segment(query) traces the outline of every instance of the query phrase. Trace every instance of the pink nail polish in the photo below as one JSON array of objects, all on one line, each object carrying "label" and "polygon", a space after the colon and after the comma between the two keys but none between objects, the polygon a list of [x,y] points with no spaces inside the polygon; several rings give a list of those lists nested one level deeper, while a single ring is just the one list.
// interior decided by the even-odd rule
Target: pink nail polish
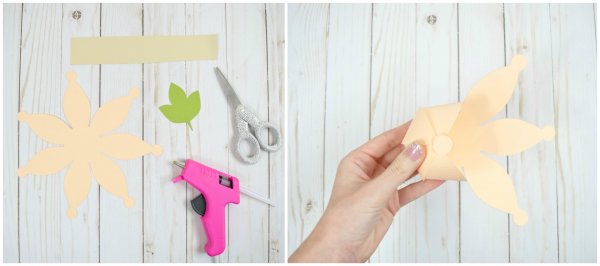
[{"label": "pink nail polish", "polygon": [[412,161],[418,161],[423,154],[423,151],[420,145],[416,143],[412,143],[408,148],[405,153]]}]

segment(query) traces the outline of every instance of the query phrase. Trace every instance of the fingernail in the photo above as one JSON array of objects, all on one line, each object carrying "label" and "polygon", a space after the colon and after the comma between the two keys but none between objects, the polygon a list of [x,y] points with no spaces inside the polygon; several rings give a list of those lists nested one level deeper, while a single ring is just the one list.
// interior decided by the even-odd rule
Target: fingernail
[{"label": "fingernail", "polygon": [[412,161],[418,161],[423,154],[423,151],[420,145],[416,143],[411,143],[405,153]]}]

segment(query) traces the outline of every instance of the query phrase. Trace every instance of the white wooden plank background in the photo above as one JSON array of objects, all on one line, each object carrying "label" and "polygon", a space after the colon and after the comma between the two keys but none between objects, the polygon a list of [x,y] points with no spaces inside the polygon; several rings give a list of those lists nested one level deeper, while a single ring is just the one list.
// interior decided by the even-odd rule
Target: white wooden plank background
[{"label": "white wooden plank background", "polygon": [[[284,262],[283,207],[283,151],[269,154],[258,165],[248,166],[237,161],[229,151],[232,129],[231,112],[213,72],[213,66],[219,66],[230,79],[245,103],[276,125],[283,126],[284,94],[284,7],[280,4],[167,4],[4,4],[4,119],[5,123],[4,178],[4,262]],[[66,82],[64,76],[66,70],[77,70],[79,82],[89,97],[94,111],[103,103],[127,93],[132,86],[142,88],[142,96],[134,102],[128,118],[118,131],[134,134],[163,147],[163,154],[159,157],[153,156],[118,162],[128,178],[128,191],[135,200],[134,208],[125,209],[120,200],[102,190],[94,183],[88,198],[78,210],[78,217],[73,220],[67,219],[62,177],[65,171],[49,176],[29,176],[18,180],[15,169],[48,144],[36,137],[26,125],[16,123],[16,113],[21,110],[34,113],[48,113],[64,118],[62,104]],[[219,59],[214,61],[182,62],[150,64],[70,66],[70,38],[78,36],[150,35],[179,35],[219,34]],[[182,183],[172,184],[170,180],[179,170],[171,165],[171,161],[191,157],[237,176],[242,184],[277,201],[279,207],[271,208],[242,195],[240,205],[228,208],[229,245],[223,254],[213,259],[204,253],[203,248],[206,240],[199,219],[189,206],[189,201],[198,193]],[[199,90],[202,101],[201,113],[193,121],[193,132],[182,125],[171,124],[158,110],[158,106],[168,103],[168,85],[173,81],[189,92]],[[73,19],[73,11],[81,11],[81,18]]]},{"label": "white wooden plank background", "polygon": [[288,252],[292,252],[311,231],[326,205],[338,160],[350,149],[364,141],[413,117],[416,108],[459,101],[482,75],[506,64],[515,53],[523,53],[530,62],[518,81],[518,88],[506,108],[497,117],[519,118],[541,126],[550,125],[557,129],[555,141],[541,143],[523,153],[508,157],[495,157],[513,177],[520,203],[529,211],[529,223],[523,227],[515,226],[507,214],[494,210],[477,199],[466,183],[448,182],[433,192],[401,209],[388,233],[370,261],[383,262],[595,262],[597,257],[596,182],[596,63],[595,6],[591,4],[496,4],[484,5],[462,4],[337,5],[317,4],[290,4],[288,12],[289,58],[289,187]]},{"label": "white wooden plank background", "polygon": [[[19,218],[18,213],[18,205],[13,203],[18,201],[18,180],[15,174],[18,166],[18,157],[12,152],[18,149],[18,125],[16,117],[18,110],[18,105],[20,97],[18,90],[4,90],[3,104],[4,106],[3,121],[4,125],[3,143],[4,147],[3,154],[4,161],[3,162],[3,211],[4,215],[3,230],[3,255],[5,259],[2,261],[11,263],[18,262],[19,252],[18,225]],[[5,69],[3,80],[3,88],[19,87],[20,44],[21,42],[21,16],[10,16],[10,14],[22,14],[22,5],[5,5],[3,12],[3,25],[5,25],[3,44],[3,69]]]}]

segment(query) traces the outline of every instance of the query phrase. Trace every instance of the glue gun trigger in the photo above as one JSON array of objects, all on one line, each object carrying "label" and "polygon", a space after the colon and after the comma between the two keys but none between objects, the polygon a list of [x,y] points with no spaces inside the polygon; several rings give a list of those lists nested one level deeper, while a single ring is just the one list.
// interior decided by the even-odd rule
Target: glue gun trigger
[{"label": "glue gun trigger", "polygon": [[204,196],[201,194],[197,196],[197,197],[190,201],[191,203],[192,208],[195,212],[201,216],[204,216],[206,208],[206,202]]}]

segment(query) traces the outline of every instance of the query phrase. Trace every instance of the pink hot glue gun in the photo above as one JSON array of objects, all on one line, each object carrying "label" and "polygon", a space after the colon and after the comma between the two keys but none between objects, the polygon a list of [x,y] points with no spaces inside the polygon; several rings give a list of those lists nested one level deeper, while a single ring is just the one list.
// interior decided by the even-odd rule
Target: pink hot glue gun
[{"label": "pink hot glue gun", "polygon": [[192,206],[195,212],[202,216],[202,221],[204,230],[207,237],[207,242],[205,246],[205,250],[209,256],[215,256],[221,254],[224,250],[226,245],[225,224],[225,206],[230,203],[238,204],[240,200],[239,182],[237,178],[209,167],[193,160],[186,160],[185,167],[176,161],[174,164],[183,168],[181,174],[173,179],[174,183],[184,180],[196,189],[200,191],[200,195],[191,201]]}]

